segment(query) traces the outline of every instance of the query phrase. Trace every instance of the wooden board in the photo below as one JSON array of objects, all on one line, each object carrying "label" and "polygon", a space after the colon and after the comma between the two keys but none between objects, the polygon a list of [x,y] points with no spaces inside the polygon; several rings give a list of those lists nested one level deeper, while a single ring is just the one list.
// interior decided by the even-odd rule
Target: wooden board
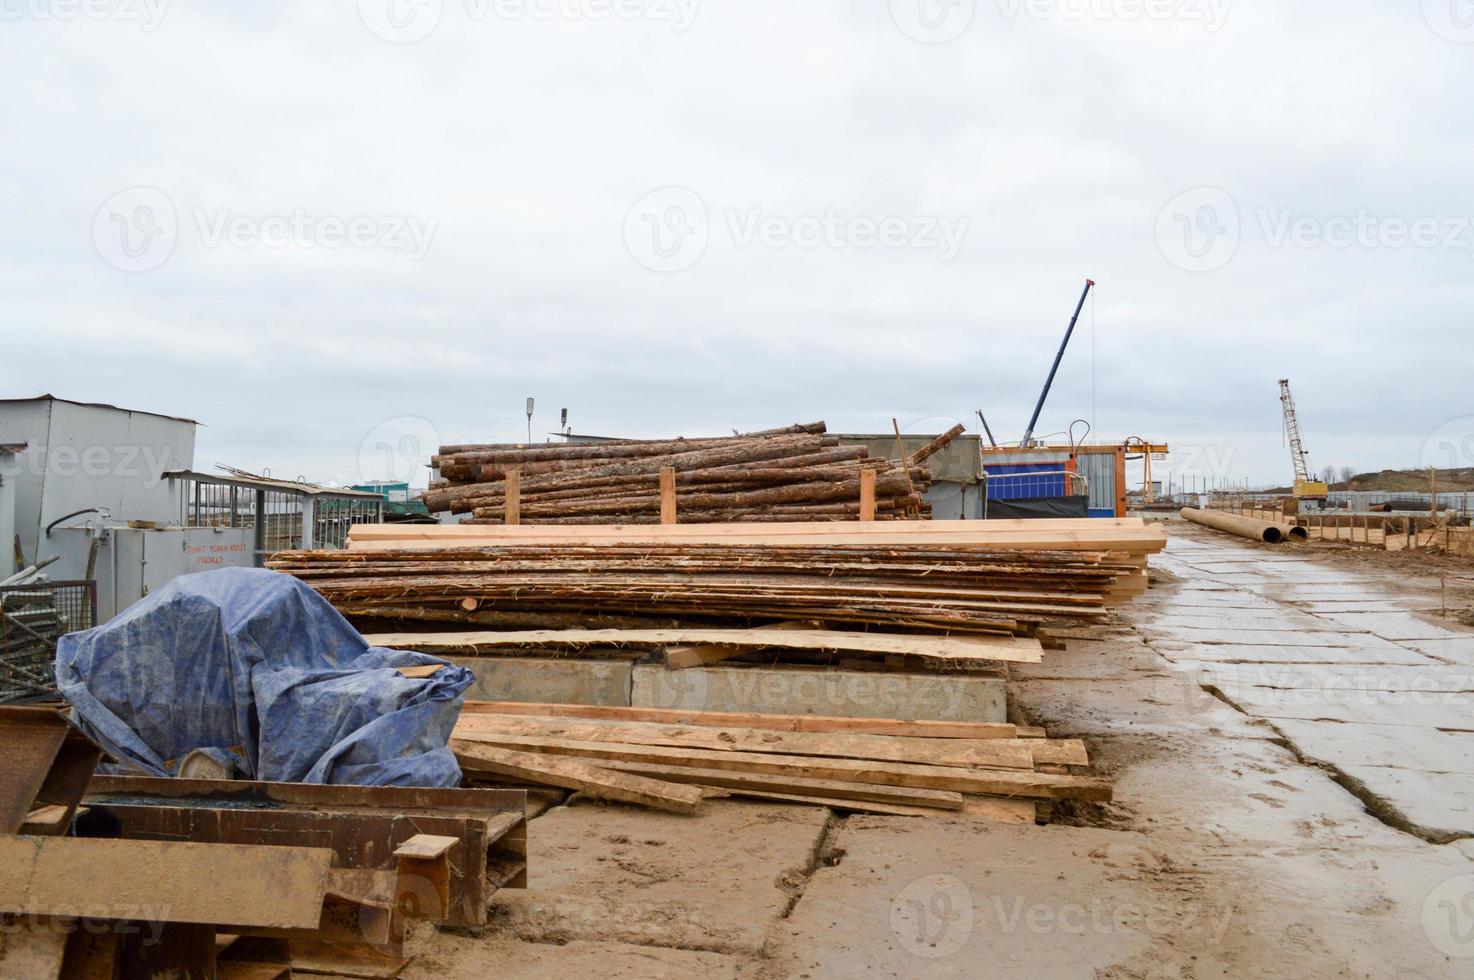
[{"label": "wooden board", "polygon": [[703,796],[699,789],[612,771],[576,759],[560,758],[454,738],[452,746],[463,768],[583,792],[602,799],[632,803],[684,814],[695,813]]},{"label": "wooden board", "polygon": [[518,752],[573,756],[591,760],[638,762],[757,773],[781,774],[825,780],[853,781],[985,795],[1044,799],[1071,798],[1105,801],[1110,799],[1110,785],[1090,778],[1028,771],[941,766],[749,752],[683,748],[488,734],[456,735],[452,742],[458,753],[463,749],[486,744],[507,746]]},{"label": "wooden board", "polygon": [[515,702],[491,702],[469,701],[463,704],[462,714],[502,714],[649,722],[718,727],[741,727],[778,731],[841,732],[943,738],[1045,738],[1045,731],[1041,728],[1003,723],[916,721],[808,715],[786,715],[736,712],[711,712],[627,707]]},{"label": "wooden board", "polygon": [[726,646],[739,651],[767,648],[913,656],[937,662],[989,662],[1040,663],[1043,648],[1037,639],[1025,637],[985,636],[939,636],[819,630],[711,629],[577,629],[494,632],[398,633],[369,634],[364,637],[373,646],[445,654],[478,654],[527,648],[690,644]]},{"label": "wooden board", "polygon": [[943,545],[953,547],[1046,550],[1101,550],[1152,554],[1165,547],[1166,530],[1134,518],[1121,519],[1095,519],[990,521],[793,522],[789,523],[634,525],[567,525],[499,527],[490,525],[353,525],[349,538],[350,550],[370,550],[391,545],[396,548],[541,543],[601,543],[645,544],[677,541],[687,543],[801,544],[842,544]]},{"label": "wooden board", "polygon": [[940,810],[961,810],[964,804],[961,794],[952,792],[895,787],[878,784],[817,779],[782,774],[770,775],[678,766],[618,761],[611,761],[602,764],[616,771],[633,773],[658,779],[728,789],[749,789],[797,794],[837,802],[847,800],[883,802],[898,805],[934,808]]},{"label": "wooden board", "polygon": [[455,737],[510,736],[696,748],[720,751],[740,751],[928,764],[1032,770],[1038,740],[947,740],[862,734],[758,731],[750,729],[666,725],[650,722],[609,722],[496,715],[466,715],[459,720],[454,731]]},{"label": "wooden board", "polygon": [[154,918],[173,923],[218,924],[257,928],[317,929],[333,854],[329,848],[50,837],[0,836],[0,912],[23,915],[74,915],[79,908],[100,919],[140,920]]}]

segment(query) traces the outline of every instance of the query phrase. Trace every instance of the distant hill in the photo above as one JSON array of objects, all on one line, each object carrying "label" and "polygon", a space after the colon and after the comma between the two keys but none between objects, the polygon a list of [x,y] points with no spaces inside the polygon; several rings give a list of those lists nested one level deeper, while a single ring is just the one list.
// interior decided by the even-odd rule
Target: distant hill
[{"label": "distant hill", "polygon": [[[1358,474],[1350,480],[1329,484],[1332,490],[1399,492],[1428,492],[1430,488],[1429,470],[1391,470],[1378,472]],[[1449,492],[1474,491],[1474,468],[1438,469],[1437,487],[1440,493]],[[1292,489],[1287,486],[1269,490],[1264,492],[1290,494]]]}]

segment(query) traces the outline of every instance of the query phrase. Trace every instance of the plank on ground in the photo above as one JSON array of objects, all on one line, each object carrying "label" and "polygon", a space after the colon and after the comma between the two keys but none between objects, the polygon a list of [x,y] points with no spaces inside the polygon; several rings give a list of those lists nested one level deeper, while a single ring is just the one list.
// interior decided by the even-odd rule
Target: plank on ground
[{"label": "plank on ground", "polygon": [[579,759],[559,758],[544,754],[458,740],[453,743],[455,754],[463,768],[584,792],[601,799],[638,804],[682,814],[695,814],[702,797],[700,789],[608,770]]},{"label": "plank on ground", "polygon": [[740,727],[779,731],[834,732],[943,738],[1044,738],[1044,729],[1005,723],[955,722],[920,720],[916,721],[809,715],[786,715],[736,712],[711,712],[645,708],[544,703],[467,701],[462,708],[463,714],[504,714],[620,721],[635,721],[715,727]]},{"label": "plank on ground", "polygon": [[460,747],[486,743],[505,746],[519,752],[575,756],[590,760],[626,761],[757,773],[784,774],[808,778],[870,783],[1014,798],[1110,800],[1110,784],[1086,777],[1013,770],[973,768],[745,752],[635,745],[563,739],[494,735],[464,735],[456,733],[453,744]]},{"label": "plank on ground", "polygon": [[391,633],[366,635],[369,644],[394,649],[452,653],[481,653],[501,649],[598,646],[707,644],[730,647],[738,650],[772,648],[863,653],[900,654],[938,661],[960,662],[977,661],[1040,663],[1043,649],[1037,639],[1027,637],[985,636],[933,636],[806,629],[595,629],[587,630],[553,630]]},{"label": "plank on ground", "polygon": [[937,765],[985,766],[991,768],[1030,769],[1034,768],[1034,740],[942,740],[843,733],[774,732],[747,729],[665,725],[649,722],[612,722],[489,715],[462,716],[455,727],[455,736],[488,735],[556,738],[615,743],[657,745],[725,751],[745,751]]},{"label": "plank on ground", "polygon": [[456,733],[498,733],[531,737],[548,737],[618,743],[704,748],[719,751],[739,750],[938,765],[959,765],[1025,769],[1042,764],[1084,766],[1090,764],[1084,743],[1079,739],[1006,738],[934,740],[914,736],[839,732],[776,731],[732,726],[695,726],[615,719],[566,718],[526,714],[506,715],[464,713]]},{"label": "plank on ground", "polygon": [[783,774],[771,775],[611,760],[602,764],[614,770],[679,783],[730,789],[749,789],[789,793],[836,801],[846,800],[879,802],[944,810],[961,810],[964,804],[961,794],[953,792],[897,787],[856,782],[824,780]]}]

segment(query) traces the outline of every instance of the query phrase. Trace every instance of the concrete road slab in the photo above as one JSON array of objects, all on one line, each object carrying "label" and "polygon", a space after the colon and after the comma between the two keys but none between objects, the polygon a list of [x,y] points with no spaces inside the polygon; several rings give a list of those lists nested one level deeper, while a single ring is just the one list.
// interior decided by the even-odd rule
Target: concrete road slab
[{"label": "concrete road slab", "polygon": [[[1189,643],[1207,644],[1258,645],[1357,648],[1363,650],[1398,650],[1397,644],[1365,632],[1344,631],[1306,630],[1291,632],[1257,629],[1175,627],[1170,630],[1171,638]],[[1155,629],[1149,624],[1146,629]]]},{"label": "concrete road slab", "polygon": [[1165,657],[1176,662],[1197,661],[1232,663],[1298,664],[1393,665],[1416,667],[1437,665],[1437,660],[1393,644],[1375,649],[1359,648],[1274,645],[1189,644],[1159,637],[1177,635],[1180,631],[1166,633],[1152,633],[1151,646]]},{"label": "concrete road slab", "polygon": [[1448,732],[1424,728],[1408,731],[1406,726],[1388,726],[1284,719],[1276,722],[1276,727],[1289,736],[1303,753],[1341,768],[1374,766],[1428,773],[1458,774],[1474,777],[1474,732]]},{"label": "concrete road slab", "polygon": [[1150,628],[1160,630],[1181,628],[1219,630],[1225,629],[1282,632],[1294,632],[1324,630],[1328,625],[1315,616],[1286,607],[1256,611],[1227,610],[1199,614],[1171,612],[1149,621]]},{"label": "concrete road slab", "polygon": [[[1474,779],[1462,774],[1440,774],[1381,767],[1348,766],[1340,770],[1382,801],[1415,831],[1426,839],[1449,840],[1470,836],[1474,831]],[[1474,955],[1474,937],[1469,937],[1469,952]],[[1474,902],[1474,892],[1469,899]]]},{"label": "concrete road slab", "polygon": [[1333,612],[1320,614],[1321,619],[1354,630],[1365,631],[1389,640],[1463,639],[1474,645],[1474,634],[1466,633],[1430,622],[1414,613],[1384,611],[1380,612]]},{"label": "concrete road slab", "polygon": [[811,869],[831,814],[824,808],[708,800],[694,817],[588,802],[553,809],[529,824],[529,888],[524,891],[501,890],[492,901],[496,926],[525,942],[562,943],[574,940],[627,943],[749,955],[761,949],[765,928],[783,913],[790,899],[784,881],[803,877]]}]

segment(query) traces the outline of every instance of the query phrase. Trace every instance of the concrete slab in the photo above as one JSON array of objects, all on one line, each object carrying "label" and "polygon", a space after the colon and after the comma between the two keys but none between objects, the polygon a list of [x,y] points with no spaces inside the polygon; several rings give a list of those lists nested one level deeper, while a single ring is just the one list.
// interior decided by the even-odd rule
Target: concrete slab
[{"label": "concrete slab", "polygon": [[[1428,839],[1447,840],[1470,836],[1474,831],[1474,780],[1465,775],[1426,773],[1400,769],[1354,766],[1339,767],[1343,773],[1364,787],[1364,791],[1381,801],[1420,835]],[[1466,938],[1469,955],[1474,955],[1474,936]],[[1465,901],[1474,902],[1474,888]]]},{"label": "concrete slab", "polygon": [[1276,721],[1276,727],[1290,737],[1302,753],[1344,769],[1373,766],[1428,773],[1457,774],[1474,777],[1474,732],[1447,732],[1424,728],[1408,731],[1406,726],[1355,725],[1333,722],[1291,720]]},{"label": "concrete slab", "polygon": [[1461,639],[1474,644],[1474,635],[1432,623],[1411,612],[1384,611],[1380,612],[1334,612],[1320,614],[1322,619],[1355,630],[1369,632],[1386,639],[1393,640]]},{"label": "concrete slab", "polygon": [[1395,643],[1364,632],[1315,630],[1288,632],[1259,629],[1206,628],[1174,627],[1171,631],[1171,638],[1189,643],[1205,644],[1262,645],[1316,647],[1354,647],[1362,650],[1399,649]]},{"label": "concrete slab", "polygon": [[1252,611],[1240,610],[1199,613],[1171,612],[1150,621],[1150,628],[1161,630],[1182,628],[1220,630],[1244,630],[1280,632],[1325,629],[1327,625],[1315,616],[1286,607]]},{"label": "concrete slab", "polygon": [[527,943],[504,937],[474,937],[419,928],[407,943],[407,953],[414,958],[401,975],[409,980],[485,980],[491,976],[501,980],[545,980],[549,977],[597,977],[615,980],[689,980],[694,977],[715,980],[735,980],[739,975],[740,959],[716,953],[629,944],[576,941],[563,945]]},{"label": "concrete slab", "polygon": [[1151,646],[1168,659],[1179,662],[1195,661],[1229,663],[1366,665],[1421,667],[1437,665],[1438,661],[1395,644],[1373,649],[1284,645],[1188,644],[1176,640],[1177,632],[1145,630],[1151,637]]},{"label": "concrete slab", "polygon": [[1401,640],[1399,645],[1423,654],[1462,664],[1474,664],[1474,638],[1469,637],[1423,640]]},{"label": "concrete slab", "polygon": [[1328,698],[1302,699],[1288,695],[1283,691],[1252,687],[1237,687],[1231,695],[1234,705],[1243,711],[1268,720],[1293,719],[1312,721],[1333,721],[1351,724],[1406,727],[1413,730],[1441,728],[1458,731],[1474,729],[1474,714],[1467,705],[1424,705],[1413,710],[1397,705],[1395,696],[1389,696],[1394,703],[1390,705],[1381,703],[1373,696],[1342,699]]},{"label": "concrete slab", "polygon": [[695,710],[982,722],[1007,721],[1006,682],[1001,676],[858,671],[819,667],[742,665],[718,666],[671,671],[660,665],[637,665],[633,670],[632,703],[637,707]]},{"label": "concrete slab", "polygon": [[1415,713],[1427,704],[1474,708],[1474,668],[1448,665],[1406,666],[1268,663],[1224,663],[1179,661],[1183,665],[1200,671],[1204,682],[1219,688],[1231,697],[1240,687],[1257,687],[1284,692],[1285,697],[1309,702],[1315,699],[1341,701],[1359,699]]},{"label": "concrete slab", "polygon": [[550,810],[529,824],[529,890],[498,892],[493,901],[493,926],[525,942],[562,943],[578,940],[627,943],[749,955],[760,951],[765,930],[787,909],[790,898],[786,885],[811,871],[830,816],[825,808],[708,800],[693,817],[586,801]]},{"label": "concrete slab", "polygon": [[628,661],[484,657],[447,657],[449,661],[472,669],[477,681],[463,694],[466,700],[505,701],[613,706],[630,706],[632,664]]}]

